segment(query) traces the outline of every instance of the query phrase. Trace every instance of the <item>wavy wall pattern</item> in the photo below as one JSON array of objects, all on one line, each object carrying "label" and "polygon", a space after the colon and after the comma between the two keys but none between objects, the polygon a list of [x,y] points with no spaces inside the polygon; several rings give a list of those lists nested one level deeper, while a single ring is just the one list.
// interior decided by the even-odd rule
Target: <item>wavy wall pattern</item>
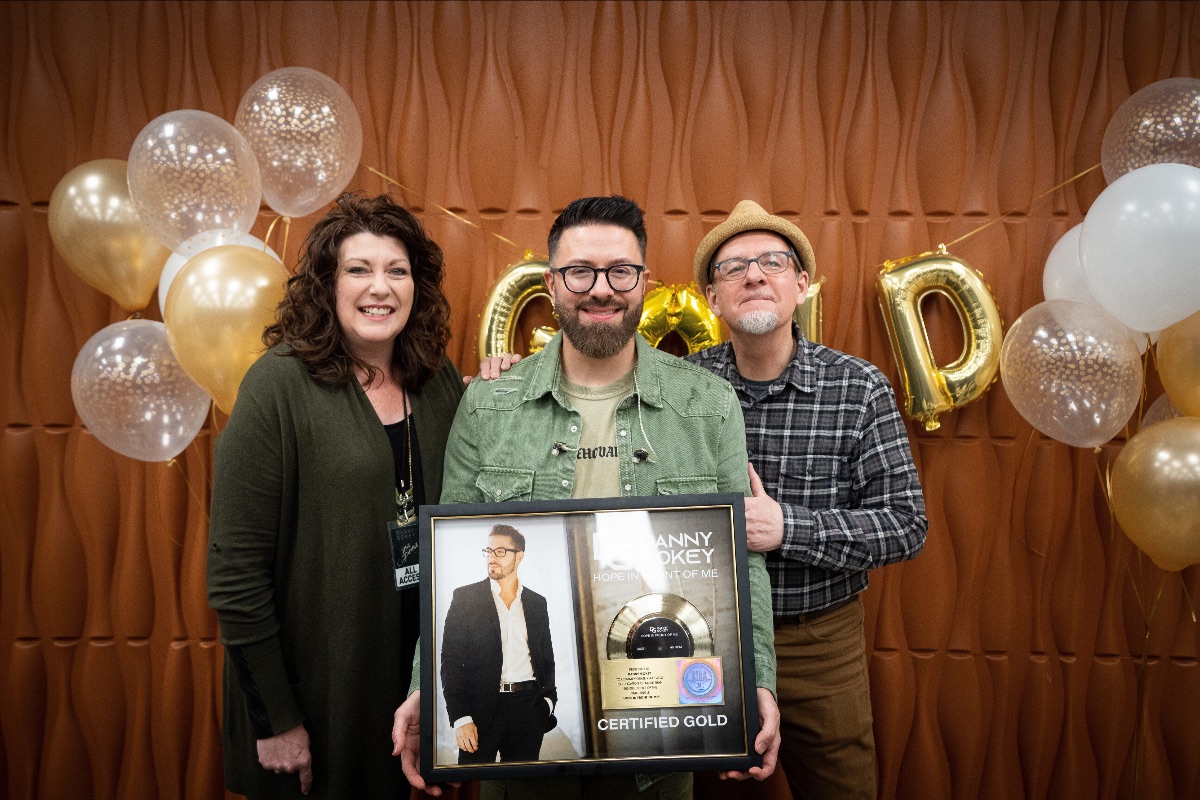
[{"label": "wavy wall pattern", "polygon": [[[204,557],[214,418],[176,464],[143,464],[108,451],[82,427],[69,398],[70,365],[86,339],[124,312],[73,275],[51,247],[45,209],[57,180],[84,160],[123,157],[145,123],[171,109],[200,108],[230,119],[249,84],[270,69],[301,64],[328,73],[350,91],[364,123],[363,162],[398,180],[400,190],[362,168],[351,188],[395,192],[417,210],[446,252],[455,362],[471,372],[479,309],[498,272],[522,255],[489,232],[539,252],[554,214],[577,195],[620,192],[637,199],[648,213],[651,267],[667,283],[689,281],[693,246],[744,197],[793,218],[811,237],[825,278],[825,343],[870,360],[897,378],[872,284],[879,265],[1004,219],[953,249],[986,276],[1007,323],[1041,299],[1041,264],[1058,237],[1079,220],[1105,184],[1098,171],[1047,197],[1042,193],[1096,163],[1107,118],[1132,91],[1164,77],[1200,75],[1200,11],[1185,2],[435,3],[17,2],[0,5],[0,372],[0,797],[221,797],[218,629],[204,598]],[[1096,476],[1120,445],[1092,454],[1034,435],[996,384],[984,399],[945,418],[940,431],[909,430],[929,504],[930,535],[920,559],[875,573],[866,601],[882,798],[1200,797],[1200,630],[1191,611],[1200,595],[1200,569],[1167,575],[1150,566],[1112,525]],[[783,781],[732,788],[704,775],[697,796],[787,797]],[[927,316],[937,352],[956,353],[958,326],[949,307],[934,305]],[[300,219],[288,233],[288,264],[313,219]],[[475,230],[436,210],[439,204],[472,220]]]}]

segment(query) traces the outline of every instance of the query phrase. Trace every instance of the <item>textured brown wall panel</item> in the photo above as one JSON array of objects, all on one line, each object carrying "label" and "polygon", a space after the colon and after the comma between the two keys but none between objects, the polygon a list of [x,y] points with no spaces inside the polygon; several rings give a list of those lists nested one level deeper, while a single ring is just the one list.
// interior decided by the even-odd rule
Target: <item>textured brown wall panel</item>
[{"label": "textured brown wall panel", "polygon": [[[306,65],[334,77],[354,98],[364,127],[363,164],[351,188],[392,192],[415,208],[446,252],[454,361],[473,372],[479,312],[496,277],[526,249],[541,252],[555,213],[578,195],[622,192],[646,208],[655,278],[687,283],[696,241],[746,196],[794,220],[811,236],[824,284],[824,339],[898,377],[873,288],[879,265],[993,225],[951,247],[987,279],[1007,325],[1042,298],[1041,267],[1054,242],[1080,220],[1105,183],[1098,170],[1054,192],[1049,190],[1096,164],[1107,119],[1132,91],[1168,76],[1200,76],[1200,12],[1186,2],[692,3],[21,2],[0,4],[0,568],[0,797],[222,798],[219,741],[221,647],[203,589],[212,439],[226,419],[218,413],[174,465],[137,463],[108,449],[83,428],[69,396],[71,366],[84,341],[126,313],[73,274],[50,243],[46,206],[56,182],[78,163],[126,156],[136,134],[156,115],[196,107],[231,120],[248,85],[272,68]],[[1032,433],[998,383],[977,403],[945,416],[936,432],[909,428],[928,503],[930,538],[918,560],[876,571],[865,600],[882,798],[1200,797],[1200,629],[1191,612],[1200,596],[1200,568],[1166,575],[1152,566],[1113,525],[1097,477],[1119,452],[1119,442],[1092,454]],[[946,362],[962,349],[959,321],[949,304],[935,300],[924,308],[934,350]],[[785,782],[732,786],[705,775],[697,784],[698,797],[787,798]],[[292,265],[312,217],[276,227],[271,243]],[[275,215],[265,208],[253,232],[264,237]]]}]

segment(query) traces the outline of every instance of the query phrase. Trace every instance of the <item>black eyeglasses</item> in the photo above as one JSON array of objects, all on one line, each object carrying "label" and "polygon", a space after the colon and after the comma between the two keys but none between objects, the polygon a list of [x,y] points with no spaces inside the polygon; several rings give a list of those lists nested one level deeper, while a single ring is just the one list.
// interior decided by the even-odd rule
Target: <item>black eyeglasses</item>
[{"label": "black eyeglasses", "polygon": [[514,553],[523,552],[523,550],[502,547],[494,548],[486,547],[482,549],[482,555],[485,557],[489,557],[494,556],[498,558],[504,558],[510,553]]},{"label": "black eyeglasses", "polygon": [[578,265],[550,269],[562,276],[566,288],[573,293],[586,293],[592,289],[599,273],[604,273],[610,287],[616,292],[627,292],[635,288],[639,281],[641,273],[645,270],[645,265],[631,264],[618,264],[605,268],[596,268],[588,266]]},{"label": "black eyeglasses", "polygon": [[713,265],[713,273],[724,280],[735,280],[743,278],[747,272],[751,263],[757,263],[761,271],[765,274],[777,274],[789,268],[794,253],[788,251],[774,251],[764,253],[754,259],[736,258],[726,259]]}]

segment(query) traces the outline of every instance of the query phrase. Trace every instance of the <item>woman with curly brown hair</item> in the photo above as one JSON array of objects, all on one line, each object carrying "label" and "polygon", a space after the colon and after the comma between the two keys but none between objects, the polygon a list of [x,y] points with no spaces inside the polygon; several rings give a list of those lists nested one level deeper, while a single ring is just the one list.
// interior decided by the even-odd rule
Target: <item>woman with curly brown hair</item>
[{"label": "woman with curly brown hair", "polygon": [[446,358],[449,307],[442,290],[442,253],[412,214],[386,197],[345,196],[312,228],[273,325],[263,334],[269,351],[246,373],[227,426],[216,441],[208,568],[208,597],[218,616],[225,653],[223,739],[228,789],[255,798],[313,796],[354,798],[408,794],[399,762],[390,755],[391,716],[408,687],[418,632],[416,507],[439,499],[445,442],[463,387],[460,375]]}]

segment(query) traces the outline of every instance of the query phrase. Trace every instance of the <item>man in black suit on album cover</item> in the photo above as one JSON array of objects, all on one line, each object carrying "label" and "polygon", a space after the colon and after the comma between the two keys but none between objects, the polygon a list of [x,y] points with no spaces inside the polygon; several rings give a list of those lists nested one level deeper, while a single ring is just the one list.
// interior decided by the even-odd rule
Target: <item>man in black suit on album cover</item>
[{"label": "man in black suit on album cover", "polygon": [[448,716],[453,726],[461,764],[494,762],[499,754],[499,761],[537,761],[544,734],[557,725],[553,712],[557,700],[553,654],[546,599],[521,584],[516,571],[524,557],[526,543],[523,534],[511,526],[499,524],[492,527],[483,554],[487,562],[488,578],[456,589],[447,613],[443,636],[441,675]]}]

